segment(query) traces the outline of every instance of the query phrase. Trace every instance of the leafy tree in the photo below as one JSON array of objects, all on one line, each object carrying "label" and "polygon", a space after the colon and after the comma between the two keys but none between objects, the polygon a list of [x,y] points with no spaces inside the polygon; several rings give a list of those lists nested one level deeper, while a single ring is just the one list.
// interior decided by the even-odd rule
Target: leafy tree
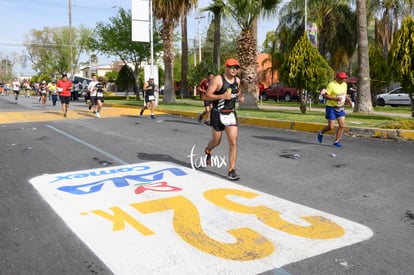
[{"label": "leafy tree", "polygon": [[137,85],[134,77],[133,72],[128,65],[123,65],[125,66],[122,66],[115,81],[116,86],[117,84],[118,90],[119,90],[127,92],[128,90],[132,90]]},{"label": "leafy tree", "polygon": [[11,80],[12,78],[13,64],[9,58],[7,57],[0,59],[0,78],[1,80],[6,82]]},{"label": "leafy tree", "polygon": [[173,78],[174,51],[173,42],[174,26],[176,22],[182,15],[186,15],[192,7],[197,5],[198,1],[196,0],[153,0],[153,13],[155,17],[162,20],[162,24],[161,37],[163,41],[164,51],[163,56],[165,71],[165,85],[163,101],[169,103],[175,102],[175,98]]},{"label": "leafy tree", "polygon": [[214,74],[218,74],[219,72],[217,69],[216,64],[215,64],[210,60],[204,60],[204,61],[197,65],[194,70],[191,70],[189,74],[189,83],[194,86],[197,86],[208,74],[210,72]]},{"label": "leafy tree", "polygon": [[392,74],[393,78],[401,83],[402,87],[409,93],[411,104],[412,117],[414,117],[414,104],[413,100],[414,80],[414,59],[413,55],[414,51],[414,19],[410,16],[404,19],[401,27],[396,34],[390,50],[389,61]]},{"label": "leafy tree", "polygon": [[41,30],[32,29],[26,38],[24,44],[25,44],[29,60],[33,63],[32,68],[38,72],[48,74],[71,72],[73,67],[77,67],[80,56],[86,49],[88,40],[90,36],[91,30],[81,25],[79,28],[72,28],[72,40],[73,44],[72,59],[70,54],[69,27],[63,27],[53,28],[45,27]]},{"label": "leafy tree", "polygon": [[375,96],[381,92],[385,87],[389,86],[390,82],[390,70],[386,60],[383,55],[383,51],[381,47],[377,46],[371,46],[369,50],[370,77],[371,81],[370,85],[371,87],[371,94],[372,102],[375,103],[374,100]]},{"label": "leafy tree", "polygon": [[[117,56],[126,66],[132,62],[133,66],[127,66],[131,72],[130,76],[132,76],[135,84],[133,87],[134,94],[139,95],[137,83],[139,73],[143,63],[145,62],[149,63],[150,55],[150,43],[131,41],[132,33],[132,17],[131,12],[120,8],[116,17],[109,18],[109,23],[102,22],[98,22],[95,27],[94,36],[90,41],[89,46],[89,50],[100,52],[109,56]],[[160,51],[162,47],[159,36],[157,31],[155,29],[153,38],[154,54]]]},{"label": "leafy tree", "polygon": [[306,34],[304,34],[295,45],[283,65],[280,72],[282,81],[292,87],[298,87],[301,102],[300,107],[302,113],[306,113],[306,104],[308,100],[308,91],[317,91],[326,86],[333,77],[333,71],[325,59],[312,44],[308,39]]}]

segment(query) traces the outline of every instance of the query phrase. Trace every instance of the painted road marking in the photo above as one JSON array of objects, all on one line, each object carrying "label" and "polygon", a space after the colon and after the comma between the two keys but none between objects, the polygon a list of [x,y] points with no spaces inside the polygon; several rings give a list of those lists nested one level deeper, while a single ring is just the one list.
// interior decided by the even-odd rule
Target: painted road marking
[{"label": "painted road marking", "polygon": [[368,239],[374,234],[369,228],[351,221],[236,184],[204,173],[168,162],[148,162],[144,163],[37,176],[29,181],[68,225],[115,274],[155,274],[255,274],[280,268],[285,265]]},{"label": "painted road marking", "polygon": [[[55,121],[60,120],[83,119],[96,119],[95,115],[90,111],[86,109],[68,109],[68,115],[65,119],[59,105],[59,108],[53,109],[49,109],[37,111],[15,112],[0,112],[0,124],[18,123],[27,122],[34,122]],[[138,118],[139,108],[132,108],[104,107],[101,115],[101,119],[112,117],[127,116],[134,116]],[[165,113],[157,111],[155,115],[161,115]]]}]

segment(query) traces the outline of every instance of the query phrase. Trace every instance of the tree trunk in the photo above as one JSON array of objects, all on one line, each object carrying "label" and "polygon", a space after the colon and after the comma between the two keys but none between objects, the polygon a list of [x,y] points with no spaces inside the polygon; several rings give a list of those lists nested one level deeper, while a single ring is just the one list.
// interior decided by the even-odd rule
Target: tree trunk
[{"label": "tree trunk", "polygon": [[165,79],[164,88],[165,86],[164,93],[163,102],[168,103],[175,103],[175,95],[173,77],[173,64],[174,60],[173,43],[173,22],[163,21],[163,27],[161,33],[161,37],[164,43],[164,57],[163,57],[165,68]]},{"label": "tree trunk", "polygon": [[[244,91],[245,95],[245,104],[240,105],[241,108],[258,109],[257,103],[256,99],[258,94],[257,73],[257,39],[258,38],[253,35],[257,36],[257,17],[249,30],[243,30],[242,35],[238,43],[237,50],[240,63],[241,67],[241,75],[242,87]],[[252,31],[252,29],[256,29],[256,31]]]},{"label": "tree trunk", "polygon": [[181,37],[182,53],[181,74],[181,80],[180,93],[183,97],[188,98],[189,96],[188,84],[187,80],[188,70],[188,47],[187,26],[187,16],[182,14],[181,19],[181,25],[182,39]]},{"label": "tree trunk", "polygon": [[220,69],[220,57],[221,33],[220,35],[221,27],[221,12],[216,12],[214,15],[214,36],[213,55],[213,63],[216,64],[218,72]]},{"label": "tree trunk", "polygon": [[367,28],[366,9],[366,5],[365,0],[356,0],[357,11],[358,31],[358,64],[359,70],[358,74],[357,91],[357,102],[355,110],[357,112],[371,113],[373,110],[371,98],[370,78],[369,61],[369,56],[368,39]]}]

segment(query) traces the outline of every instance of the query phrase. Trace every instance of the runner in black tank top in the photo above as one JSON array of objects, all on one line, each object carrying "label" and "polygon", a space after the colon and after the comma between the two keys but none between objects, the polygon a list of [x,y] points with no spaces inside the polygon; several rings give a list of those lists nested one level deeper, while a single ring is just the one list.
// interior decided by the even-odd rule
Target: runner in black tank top
[{"label": "runner in black tank top", "polygon": [[210,84],[206,94],[206,100],[212,101],[213,108],[212,108],[210,120],[210,124],[212,128],[212,137],[205,149],[207,165],[211,165],[211,151],[221,143],[223,129],[226,133],[229,144],[229,162],[228,179],[233,180],[237,180],[240,178],[235,169],[237,150],[237,137],[238,133],[237,118],[235,110],[235,105],[238,98],[241,104],[244,102],[244,98],[241,94],[240,85],[240,79],[236,76],[240,68],[240,63],[235,59],[231,58],[226,60],[226,67],[224,75],[216,75]]}]

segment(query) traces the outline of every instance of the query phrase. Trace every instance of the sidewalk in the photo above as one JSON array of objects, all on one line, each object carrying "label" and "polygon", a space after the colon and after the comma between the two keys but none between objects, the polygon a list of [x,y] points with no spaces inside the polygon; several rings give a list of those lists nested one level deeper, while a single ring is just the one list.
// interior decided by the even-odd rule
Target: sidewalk
[{"label": "sidewalk", "polygon": [[[259,103],[259,108],[265,110],[298,110],[299,107],[285,106],[278,106],[260,105]],[[399,117],[410,117],[412,116],[408,113],[400,113],[382,112],[375,112],[376,115],[394,116]],[[324,108],[316,107],[311,107],[311,111],[325,112],[325,110]],[[308,109],[309,111],[309,107],[308,105]]]}]

